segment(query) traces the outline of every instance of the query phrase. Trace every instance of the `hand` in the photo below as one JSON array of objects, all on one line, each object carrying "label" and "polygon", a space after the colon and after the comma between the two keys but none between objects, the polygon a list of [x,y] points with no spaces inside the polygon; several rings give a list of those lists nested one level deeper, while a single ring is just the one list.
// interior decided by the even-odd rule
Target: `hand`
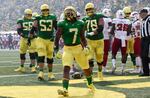
[{"label": "hand", "polygon": [[60,59],[62,58],[62,54],[60,50],[55,54],[55,58]]},{"label": "hand", "polygon": [[88,55],[90,51],[90,48],[88,47],[84,47],[83,52],[86,54],[84,55]]},{"label": "hand", "polygon": [[92,36],[96,34],[93,32],[88,32],[87,35],[88,35]]},{"label": "hand", "polygon": [[28,38],[27,43],[28,46],[31,46],[31,40],[32,39]]}]

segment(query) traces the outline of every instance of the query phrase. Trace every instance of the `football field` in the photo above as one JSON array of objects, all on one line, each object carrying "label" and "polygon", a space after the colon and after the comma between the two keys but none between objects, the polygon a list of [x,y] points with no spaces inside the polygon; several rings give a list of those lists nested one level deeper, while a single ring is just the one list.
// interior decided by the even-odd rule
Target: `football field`
[{"label": "football field", "polygon": [[[25,66],[27,72],[23,73],[14,72],[14,69],[18,67],[20,63],[19,59],[19,55],[18,51],[14,51],[0,50],[0,98],[63,98],[62,96],[58,96],[57,93],[57,89],[61,89],[62,85],[61,81],[62,77],[62,73],[63,67],[60,60],[55,59],[54,64],[54,69],[53,71],[56,77],[56,80],[52,81],[47,81],[47,74],[46,65],[44,70],[45,74],[45,81],[38,81],[37,78],[37,73],[34,74],[30,72],[29,64],[29,58],[27,54],[27,58]],[[82,79],[72,79],[72,77],[70,81],[69,94],[70,96],[67,98],[150,98],[150,77],[138,77],[138,74],[129,73],[129,71],[133,69],[133,66],[129,57],[128,60],[126,70],[126,74],[124,75],[120,75],[119,67],[120,63],[120,54],[118,54],[117,57],[117,69],[116,74],[112,75],[111,73],[110,75],[111,63],[111,56],[109,56],[108,64],[108,68],[109,72],[105,73],[104,76],[104,80],[101,81],[97,79],[96,70],[97,72],[97,66],[95,66],[94,71],[95,71],[94,76],[94,83],[97,89],[95,93],[93,94],[89,94],[86,85],[84,78]]]}]

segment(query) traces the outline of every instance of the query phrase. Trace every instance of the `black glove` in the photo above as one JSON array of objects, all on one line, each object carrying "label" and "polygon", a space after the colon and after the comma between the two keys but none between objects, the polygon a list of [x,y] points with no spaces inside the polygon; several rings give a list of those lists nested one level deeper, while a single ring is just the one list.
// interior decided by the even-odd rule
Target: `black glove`
[{"label": "black glove", "polygon": [[31,46],[31,40],[32,39],[28,38],[27,43],[28,46]]}]

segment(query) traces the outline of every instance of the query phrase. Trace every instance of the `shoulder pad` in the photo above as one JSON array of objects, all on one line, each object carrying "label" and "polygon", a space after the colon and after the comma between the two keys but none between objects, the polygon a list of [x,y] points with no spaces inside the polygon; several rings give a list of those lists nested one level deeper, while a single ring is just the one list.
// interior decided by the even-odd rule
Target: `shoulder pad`
[{"label": "shoulder pad", "polygon": [[19,23],[23,22],[23,19],[21,18],[20,17],[17,21],[17,23]]}]

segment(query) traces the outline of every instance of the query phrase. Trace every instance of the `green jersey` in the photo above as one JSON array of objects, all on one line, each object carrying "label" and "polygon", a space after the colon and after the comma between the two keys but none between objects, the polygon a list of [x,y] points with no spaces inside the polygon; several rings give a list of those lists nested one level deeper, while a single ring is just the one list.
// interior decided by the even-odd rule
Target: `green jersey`
[{"label": "green jersey", "polygon": [[23,32],[23,35],[24,38],[28,38],[28,35],[32,27],[33,21],[33,19],[18,19],[17,24],[20,24],[22,26],[23,30],[22,34]]},{"label": "green jersey", "polygon": [[[104,17],[104,15],[102,14],[97,13],[92,16],[93,17],[86,16],[82,19],[86,24],[86,30],[87,32],[91,32],[95,31],[98,27],[98,23],[99,19]],[[86,39],[87,38],[91,40],[98,40],[103,38],[103,33],[102,32],[98,32],[98,34],[92,36],[86,35]]]},{"label": "green jersey", "polygon": [[35,20],[39,21],[38,22],[38,37],[40,37],[44,39],[48,39],[53,40],[54,38],[54,24],[53,26],[54,22],[56,22],[57,19],[55,15],[51,14],[47,16],[44,16],[42,15],[35,17]]},{"label": "green jersey", "polygon": [[80,35],[81,32],[84,28],[84,22],[80,20],[78,20],[72,23],[66,20],[62,20],[64,21],[60,21],[57,25],[58,27],[62,28],[62,37],[64,41],[64,44],[69,46],[73,46],[76,45],[81,44]]}]

